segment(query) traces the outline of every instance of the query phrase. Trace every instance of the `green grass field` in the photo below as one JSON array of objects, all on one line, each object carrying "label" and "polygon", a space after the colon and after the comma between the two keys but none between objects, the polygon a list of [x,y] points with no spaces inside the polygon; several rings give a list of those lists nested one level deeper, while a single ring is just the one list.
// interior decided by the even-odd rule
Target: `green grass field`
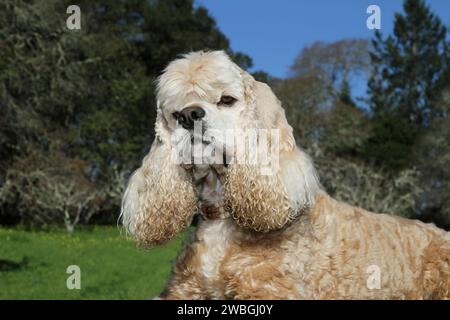
[{"label": "green grass field", "polygon": [[[125,238],[117,227],[104,227],[97,226],[92,228],[77,230],[72,235],[63,230],[41,231],[28,231],[17,229],[0,228],[0,299],[147,299],[158,294],[162,289],[168,277],[172,261],[175,257],[181,245],[184,235],[179,236],[166,245],[146,251],[137,248],[131,240]],[[78,265],[81,270],[81,289],[67,290],[66,281],[69,276],[66,272],[68,265]]]}]

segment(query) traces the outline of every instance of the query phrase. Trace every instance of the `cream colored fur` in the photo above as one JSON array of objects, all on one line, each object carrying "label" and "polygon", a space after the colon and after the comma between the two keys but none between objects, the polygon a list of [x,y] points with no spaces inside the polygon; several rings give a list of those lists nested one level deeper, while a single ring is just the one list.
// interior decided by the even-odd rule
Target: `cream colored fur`
[{"label": "cream colored fur", "polygon": [[[158,81],[158,112],[155,141],[149,154],[131,178],[123,200],[121,217],[124,225],[140,244],[147,247],[165,242],[187,226],[193,214],[206,203],[213,211],[220,208],[220,215],[207,214],[181,252],[173,268],[172,275],[161,297],[168,299],[362,299],[366,298],[397,299],[450,298],[450,235],[434,226],[383,214],[376,214],[333,200],[322,190],[311,160],[296,144],[280,103],[267,85],[256,81],[236,65],[222,51],[190,53],[170,63]],[[175,148],[172,136],[181,127],[172,114],[191,106],[198,106],[205,110],[204,122],[209,128],[221,131],[229,129],[276,129],[280,131],[279,163],[272,175],[260,175],[260,164],[200,165],[179,165],[170,160]],[[226,107],[217,104],[223,94],[236,98],[234,105]],[[379,288],[372,285],[374,270],[381,275]]]}]

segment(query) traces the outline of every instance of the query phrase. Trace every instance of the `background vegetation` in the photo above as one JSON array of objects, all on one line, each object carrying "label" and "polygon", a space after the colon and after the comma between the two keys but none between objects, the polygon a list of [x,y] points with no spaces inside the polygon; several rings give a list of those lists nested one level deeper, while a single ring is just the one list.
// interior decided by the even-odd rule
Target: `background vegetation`
[{"label": "background vegetation", "polygon": [[[158,295],[163,288],[170,271],[171,261],[175,257],[184,235],[179,236],[163,247],[158,247],[146,252],[135,248],[131,240],[126,241],[116,227],[106,226],[96,226],[90,229],[80,228],[73,234],[67,233],[64,229],[47,231],[30,231],[11,229],[0,229],[0,299],[148,299]],[[69,276],[66,272],[68,265],[76,265],[80,267],[81,273],[81,290],[67,290],[66,281]]]},{"label": "background vegetation", "polygon": [[[160,289],[179,241],[148,254],[135,250],[114,228],[86,227],[82,225],[116,224],[121,196],[130,173],[137,167],[151,145],[155,114],[154,81],[169,61],[181,53],[197,50],[220,49],[227,51],[243,69],[252,68],[251,56],[231,50],[228,40],[206,9],[189,0],[118,0],[78,1],[82,11],[82,29],[70,32],[65,25],[68,1],[46,0],[2,0],[0,4],[0,187],[0,278],[0,298],[89,298],[146,298]],[[283,103],[299,144],[312,155],[326,190],[335,197],[374,211],[393,213],[434,223],[443,228],[450,229],[450,53],[447,28],[422,0],[404,0],[404,12],[396,15],[394,30],[388,36],[377,33],[373,39],[346,39],[333,43],[313,43],[300,51],[292,66],[289,78],[277,79],[263,71],[254,72],[255,78],[269,83]],[[72,259],[86,266],[90,292],[73,293],[65,289],[65,269]],[[355,99],[351,85],[355,80],[368,79],[368,95],[362,99]],[[16,283],[23,283],[27,289],[13,291]],[[50,226],[52,231],[24,231]],[[61,226],[73,235],[67,234],[53,226]]]}]

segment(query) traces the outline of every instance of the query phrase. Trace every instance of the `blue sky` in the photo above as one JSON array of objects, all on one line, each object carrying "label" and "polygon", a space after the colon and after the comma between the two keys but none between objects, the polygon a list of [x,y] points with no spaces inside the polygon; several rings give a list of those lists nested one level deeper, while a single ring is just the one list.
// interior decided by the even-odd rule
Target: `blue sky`
[{"label": "blue sky", "polygon": [[[288,75],[289,67],[300,50],[304,47],[316,41],[330,42],[346,38],[372,38],[374,31],[366,28],[367,15],[366,10],[370,4],[377,4],[381,10],[381,32],[385,34],[390,33],[393,27],[394,12],[401,11],[403,1],[399,0],[310,0],[197,0],[198,4],[205,6],[216,20],[221,30],[230,40],[232,49],[249,54],[253,58],[254,66],[253,70],[264,70],[275,76],[284,77]],[[427,2],[446,25],[450,26],[450,0],[428,0]]]}]

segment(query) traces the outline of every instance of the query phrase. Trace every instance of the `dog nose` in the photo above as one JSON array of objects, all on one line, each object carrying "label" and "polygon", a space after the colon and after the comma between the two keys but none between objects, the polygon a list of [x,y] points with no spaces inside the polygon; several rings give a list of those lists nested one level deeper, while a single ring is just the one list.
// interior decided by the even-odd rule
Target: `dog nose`
[{"label": "dog nose", "polygon": [[184,108],[181,112],[175,112],[174,115],[175,117],[182,126],[183,128],[188,129],[193,129],[194,127],[194,121],[198,121],[202,119],[205,115],[205,111],[200,107],[195,106],[191,106],[191,107]]}]

